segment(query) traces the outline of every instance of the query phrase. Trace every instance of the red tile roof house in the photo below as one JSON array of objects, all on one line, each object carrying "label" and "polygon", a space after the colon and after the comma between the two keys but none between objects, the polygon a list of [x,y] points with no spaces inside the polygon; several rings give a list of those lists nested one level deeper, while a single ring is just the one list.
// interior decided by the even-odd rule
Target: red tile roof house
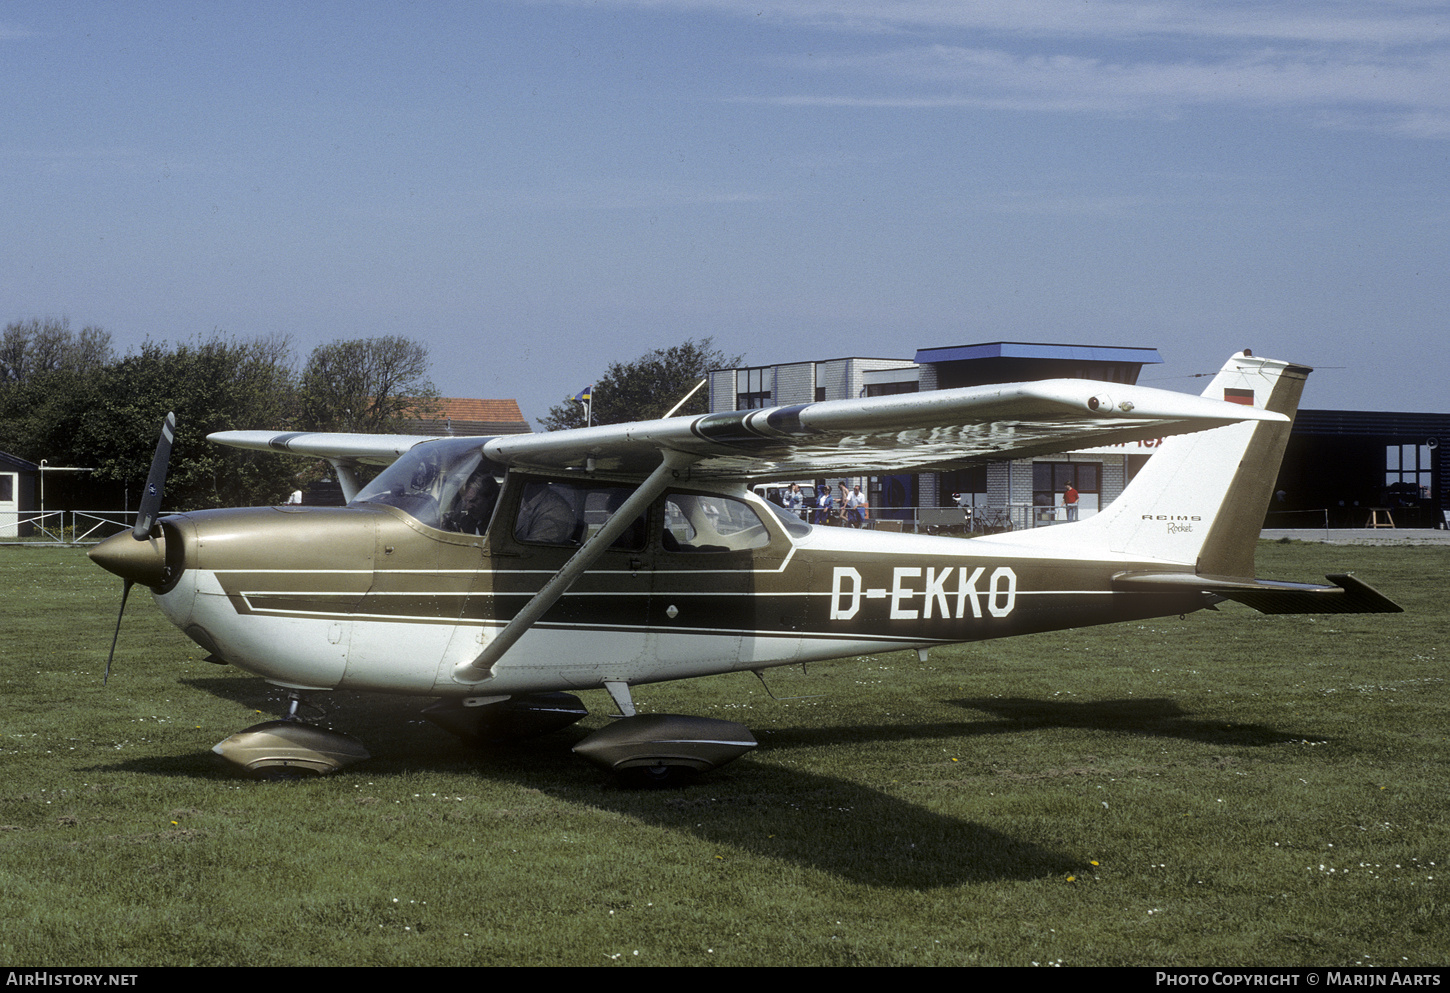
[{"label": "red tile roof house", "polygon": [[399,429],[401,433],[447,436],[498,435],[532,433],[532,429],[523,416],[516,400],[504,399],[439,398],[435,405],[436,413],[428,419],[404,420]]}]

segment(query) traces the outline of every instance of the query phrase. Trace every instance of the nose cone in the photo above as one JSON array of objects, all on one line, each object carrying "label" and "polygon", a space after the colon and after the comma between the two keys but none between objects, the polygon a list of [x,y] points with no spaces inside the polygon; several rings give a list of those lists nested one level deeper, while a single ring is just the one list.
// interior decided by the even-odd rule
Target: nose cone
[{"label": "nose cone", "polygon": [[129,581],[152,587],[162,586],[167,577],[165,537],[159,535],[138,542],[129,531],[124,531],[104,541],[90,550],[88,555],[97,565]]}]

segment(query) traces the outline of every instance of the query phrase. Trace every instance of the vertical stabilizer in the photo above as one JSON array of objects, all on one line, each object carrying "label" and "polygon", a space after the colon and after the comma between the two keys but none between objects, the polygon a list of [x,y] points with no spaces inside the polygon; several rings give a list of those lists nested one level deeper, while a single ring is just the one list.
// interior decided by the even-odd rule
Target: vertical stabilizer
[{"label": "vertical stabilizer", "polygon": [[1194,567],[1198,574],[1246,578],[1254,575],[1254,550],[1309,368],[1281,361],[1256,357],[1246,351],[1232,356],[1204,393],[1205,397],[1248,405],[1286,415],[1290,420],[1245,422],[1166,439],[1118,499],[1086,524],[1101,532],[1111,550]]}]

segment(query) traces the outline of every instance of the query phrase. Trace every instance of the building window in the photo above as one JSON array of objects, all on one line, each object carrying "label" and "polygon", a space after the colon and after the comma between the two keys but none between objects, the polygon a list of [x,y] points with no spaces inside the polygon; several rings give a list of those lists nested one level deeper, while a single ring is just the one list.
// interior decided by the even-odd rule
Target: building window
[{"label": "building window", "polygon": [[773,384],[773,368],[769,367],[756,368],[737,371],[737,410],[758,409],[772,406]]},{"label": "building window", "polygon": [[939,474],[937,504],[942,507],[959,506],[986,506],[988,498],[987,469],[983,464]]},{"label": "building window", "polygon": [[1067,518],[1063,498],[1065,487],[1070,484],[1078,493],[1078,507],[1083,516],[1088,516],[1099,509],[1101,464],[1088,462],[1048,462],[1038,461],[1033,463],[1033,503],[1036,518],[1040,521],[1062,520]]},{"label": "building window", "polygon": [[1429,500],[1432,494],[1433,464],[1433,450],[1429,445],[1400,444],[1386,446],[1386,505],[1391,506],[1406,506],[1417,500]]},{"label": "building window", "polygon": [[870,384],[866,385],[866,397],[872,397],[915,393],[919,391],[919,384],[913,380],[909,382],[897,382]]}]

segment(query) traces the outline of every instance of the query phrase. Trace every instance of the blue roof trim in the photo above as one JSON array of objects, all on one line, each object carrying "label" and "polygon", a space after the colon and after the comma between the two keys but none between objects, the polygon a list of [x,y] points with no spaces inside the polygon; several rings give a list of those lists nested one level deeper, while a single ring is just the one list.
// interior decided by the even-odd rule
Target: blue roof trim
[{"label": "blue roof trim", "polygon": [[38,472],[40,467],[36,464],[4,452],[0,452],[0,464],[22,472]]},{"label": "blue roof trim", "polygon": [[1020,358],[1150,364],[1160,364],[1164,361],[1156,350],[1113,346],[1088,346],[1006,342],[995,342],[979,344],[919,349],[914,360],[919,363],[939,363],[991,358]]}]

